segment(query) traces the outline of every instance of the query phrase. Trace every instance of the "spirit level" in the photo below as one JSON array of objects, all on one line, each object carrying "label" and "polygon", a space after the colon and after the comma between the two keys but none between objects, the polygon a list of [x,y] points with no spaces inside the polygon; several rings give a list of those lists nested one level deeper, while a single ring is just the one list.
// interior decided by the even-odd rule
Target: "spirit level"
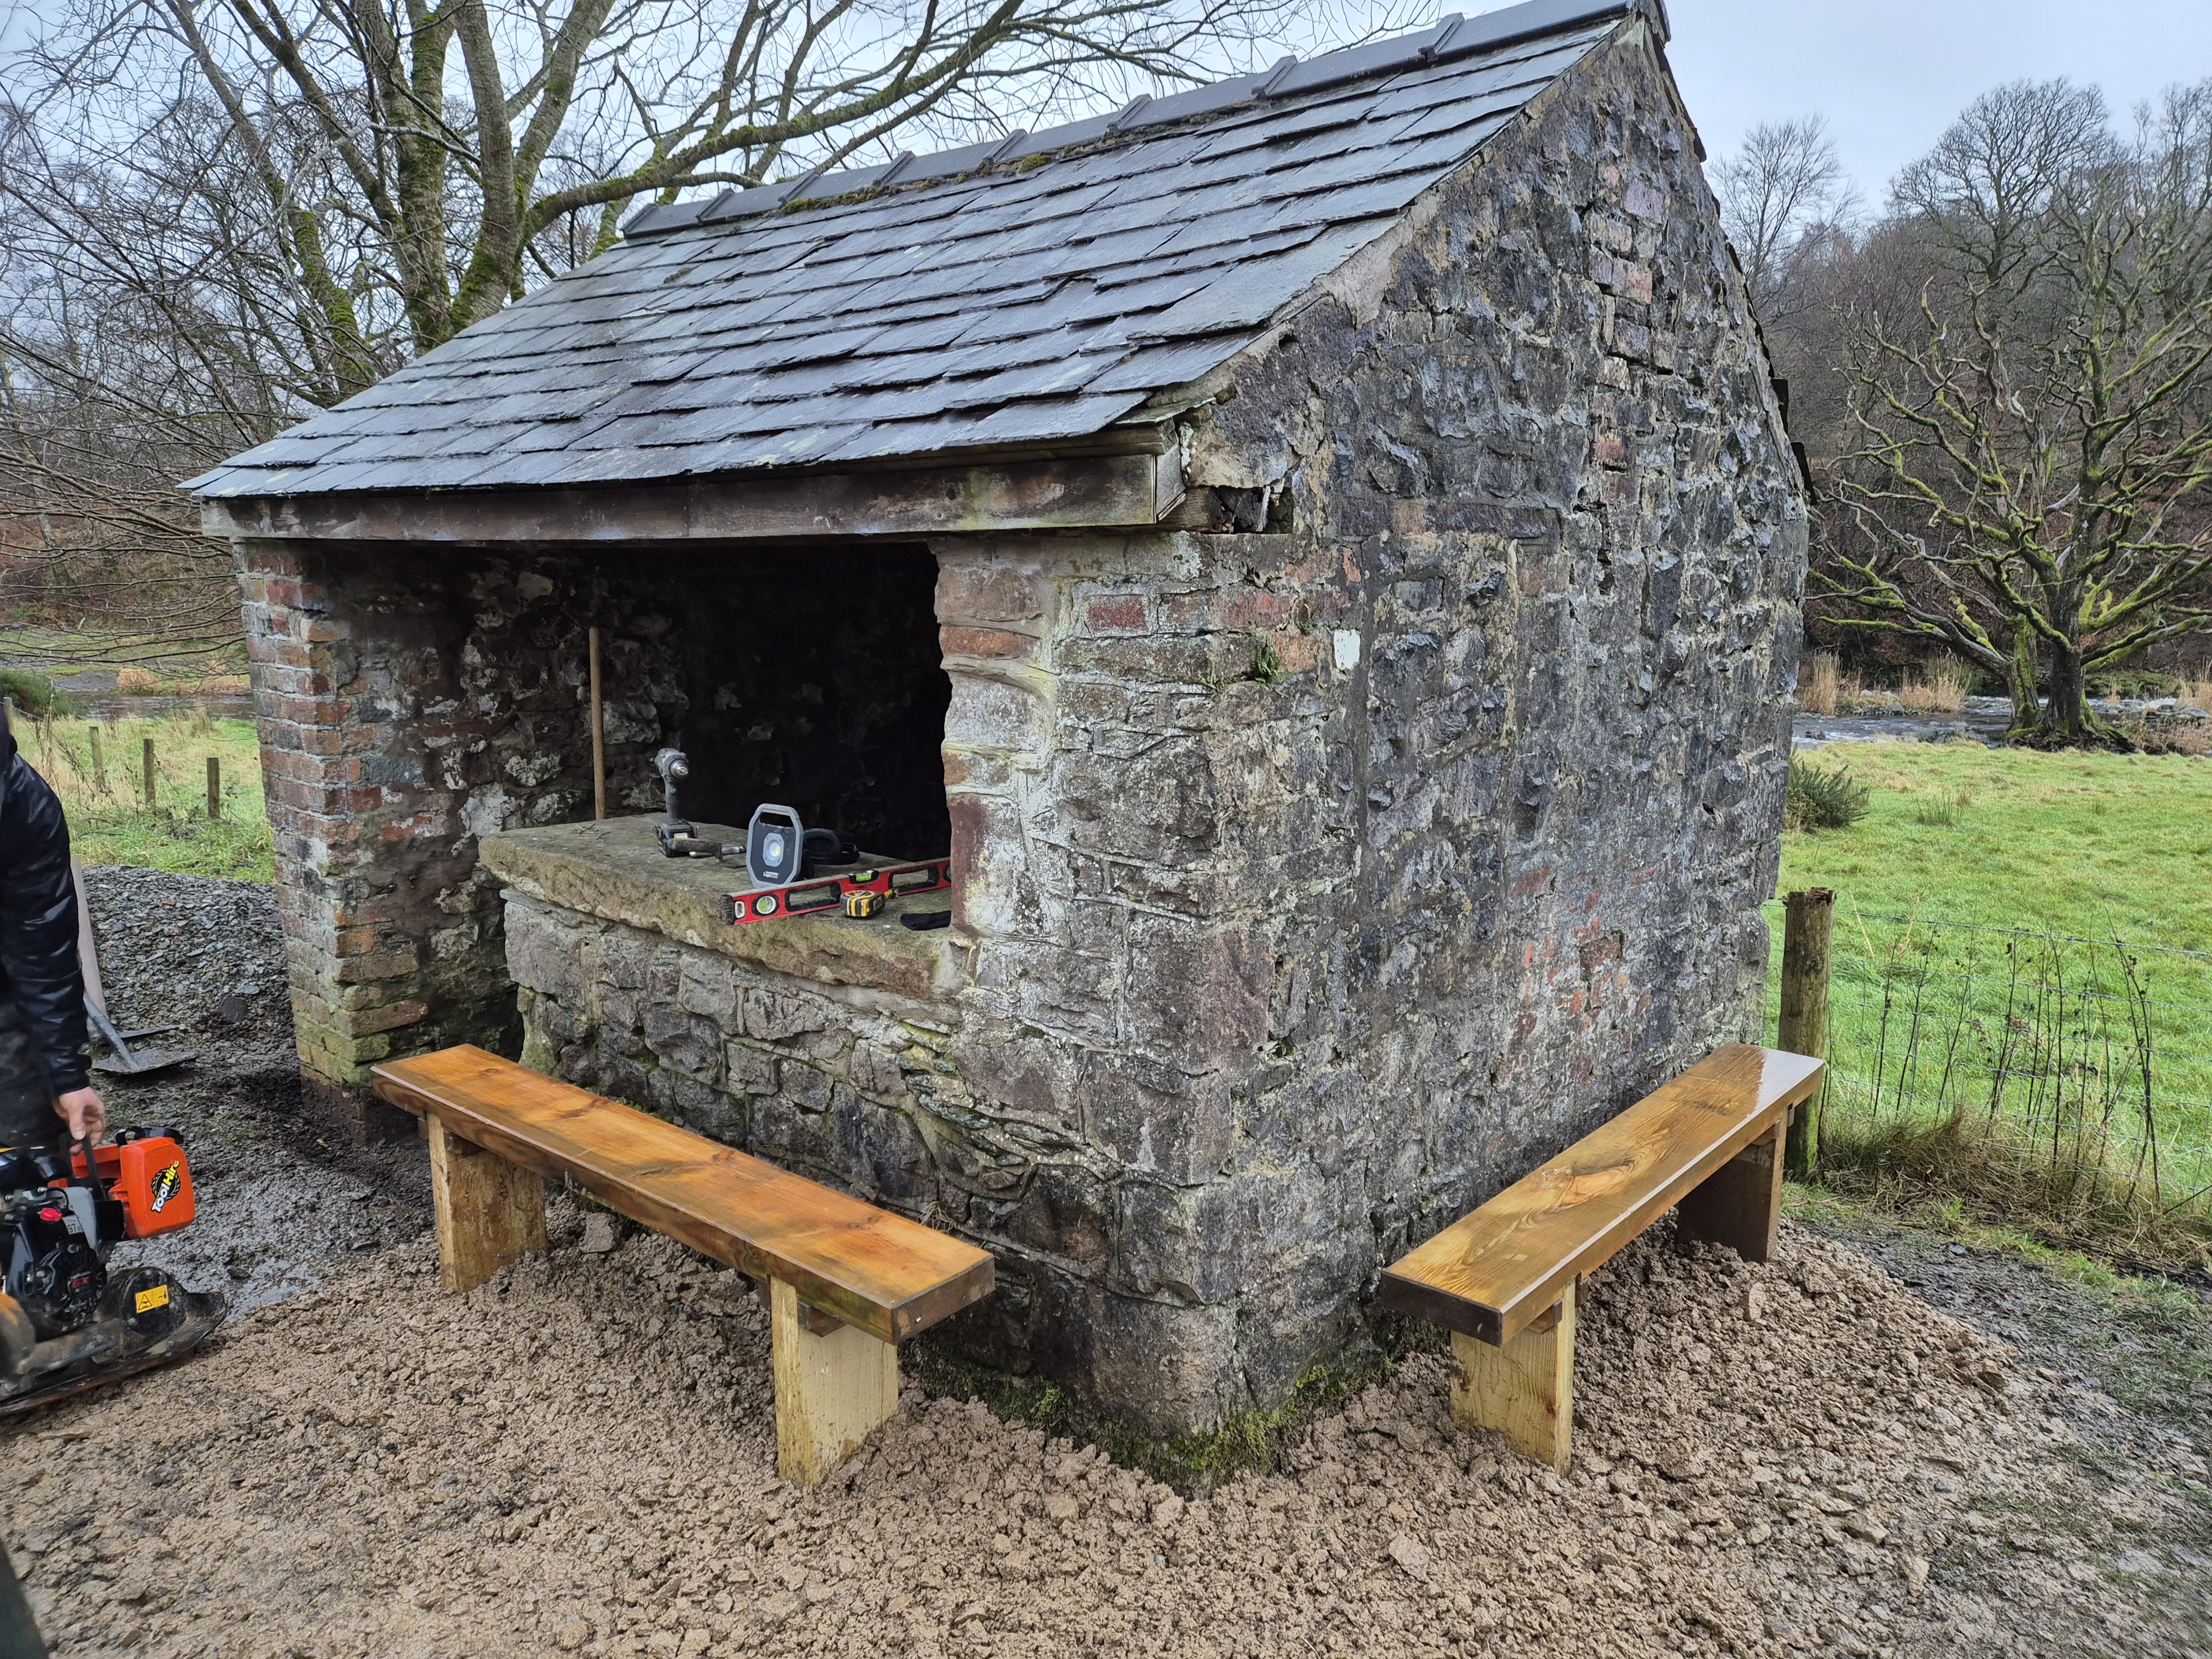
[{"label": "spirit level", "polygon": [[889,866],[725,896],[723,902],[724,919],[736,926],[781,917],[845,914],[848,895],[867,892],[888,899],[950,887],[949,857],[897,866]]}]

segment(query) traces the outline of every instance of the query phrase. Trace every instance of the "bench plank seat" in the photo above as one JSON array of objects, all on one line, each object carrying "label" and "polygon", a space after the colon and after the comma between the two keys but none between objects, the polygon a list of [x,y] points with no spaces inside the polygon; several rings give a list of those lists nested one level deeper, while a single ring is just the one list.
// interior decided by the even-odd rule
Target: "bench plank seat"
[{"label": "bench plank seat", "polygon": [[1792,1105],[1808,1097],[1820,1081],[1821,1061],[1802,1055],[1734,1043],[1724,1046],[1403,1257],[1382,1274],[1380,1296],[1386,1304],[1494,1345],[1505,1344],[1559,1302],[1564,1290],[1612,1257],[1645,1227],[1774,1131]]},{"label": "bench plank seat", "polygon": [[1728,1044],[1404,1256],[1383,1273],[1379,1295],[1385,1304],[1446,1326],[1458,1365],[1449,1401],[1455,1423],[1498,1432],[1510,1447],[1565,1474],[1571,1463],[1576,1302],[1578,1282],[1678,1203],[1677,1239],[1727,1244],[1748,1261],[1769,1261],[1775,1247],[1782,1184],[1782,1151],[1790,1109],[1819,1088],[1823,1064],[1810,1056]]},{"label": "bench plank seat", "polygon": [[890,1344],[906,1339],[992,1291],[994,1258],[982,1249],[655,1118],[465,1045],[373,1067],[376,1093],[394,1105],[433,1116],[443,1130],[540,1175],[565,1175],[610,1207],[754,1277],[791,1285],[799,1300]]}]

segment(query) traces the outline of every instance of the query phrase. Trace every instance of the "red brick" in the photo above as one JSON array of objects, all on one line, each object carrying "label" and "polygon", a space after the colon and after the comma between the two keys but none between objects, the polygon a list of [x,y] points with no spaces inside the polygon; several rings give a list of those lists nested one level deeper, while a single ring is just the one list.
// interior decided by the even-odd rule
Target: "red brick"
[{"label": "red brick", "polygon": [[1024,658],[1032,654],[1037,643],[1033,638],[1006,631],[958,626],[942,626],[939,630],[941,652],[945,655],[997,659]]},{"label": "red brick", "polygon": [[1147,628],[1147,614],[1144,597],[1135,594],[1115,594],[1092,598],[1089,602],[1086,610],[1087,624],[1092,630],[1103,632],[1142,632]]},{"label": "red brick", "polygon": [[345,1023],[357,1037],[369,1037],[382,1030],[396,1030],[398,1027],[417,1024],[429,1018],[429,1009],[417,1002],[395,1002],[384,1009],[362,1009],[362,1012],[345,1015]]}]

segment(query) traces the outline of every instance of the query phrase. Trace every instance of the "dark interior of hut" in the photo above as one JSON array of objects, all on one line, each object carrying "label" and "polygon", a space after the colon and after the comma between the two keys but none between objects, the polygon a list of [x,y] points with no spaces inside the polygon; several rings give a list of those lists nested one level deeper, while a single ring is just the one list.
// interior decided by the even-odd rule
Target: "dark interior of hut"
[{"label": "dark interior of hut", "polygon": [[695,821],[742,826],[763,802],[791,807],[807,825],[833,828],[868,853],[909,860],[949,853],[950,826],[940,751],[951,686],[941,664],[934,606],[935,559],[924,546],[735,550],[707,561],[689,592],[678,632],[689,704],[678,739],[690,762],[682,807]]}]

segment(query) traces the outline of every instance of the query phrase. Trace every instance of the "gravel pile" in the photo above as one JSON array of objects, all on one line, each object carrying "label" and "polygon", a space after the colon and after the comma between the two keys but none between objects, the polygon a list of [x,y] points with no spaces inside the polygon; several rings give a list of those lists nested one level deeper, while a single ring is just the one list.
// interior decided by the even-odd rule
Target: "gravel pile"
[{"label": "gravel pile", "polygon": [[285,964],[273,889],[263,884],[186,876],[127,866],[92,866],[83,872],[109,1012],[125,1028],[175,1024],[185,1029],[150,1041],[161,1047],[194,1046],[179,1037],[211,1037],[221,1046],[276,1045],[289,1049],[291,1036]]},{"label": "gravel pile", "polygon": [[[2073,1433],[2007,1349],[1922,1304],[1863,1259],[1792,1229],[1781,1264],[1752,1269],[1718,1252],[1685,1261],[1648,1236],[1589,1283],[1581,1328],[1579,1457],[1564,1480],[1449,1425],[1444,1357],[1419,1356],[1305,1431],[1279,1472],[1190,1498],[971,1405],[919,1397],[830,1486],[801,1492],[775,1480],[765,1320],[740,1279],[648,1234],[588,1254],[580,1215],[556,1203],[551,1253],[461,1298],[441,1294],[427,1239],[389,1252],[320,1290],[236,1321],[222,1346],[188,1364],[46,1413],[12,1456],[5,1522],[68,1659],[109,1653],[482,1659],[551,1652],[703,1659],[744,1654],[1144,1656],[2112,1653],[2117,1620],[2130,1653],[2203,1653],[2160,1543],[2183,1498],[2168,1487],[2117,1493],[2139,1571],[2115,1577],[2058,1553],[2030,1517]],[[1990,1534],[2014,1535],[1993,1566],[1979,1553]]]}]

